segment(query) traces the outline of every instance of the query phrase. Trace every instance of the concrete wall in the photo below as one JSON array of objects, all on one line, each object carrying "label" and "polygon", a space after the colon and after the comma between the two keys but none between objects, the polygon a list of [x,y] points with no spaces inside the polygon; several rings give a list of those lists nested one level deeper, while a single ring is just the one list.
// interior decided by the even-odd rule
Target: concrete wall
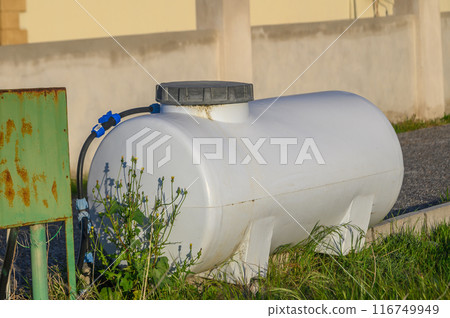
[{"label": "concrete wall", "polygon": [[441,19],[440,4],[439,0],[396,0],[394,7],[394,13],[399,16],[404,15],[412,15],[415,19],[415,39],[416,69],[417,117],[424,119],[433,119],[441,116],[445,113],[444,83],[442,46]]},{"label": "concrete wall", "polygon": [[[86,40],[6,46],[0,48],[0,85],[2,89],[43,87],[66,87],[68,99],[69,133],[71,168],[72,174],[75,170],[78,154],[82,144],[99,117],[110,109],[117,112],[133,107],[146,106],[154,102],[155,81],[143,70],[109,38]],[[217,36],[215,32],[206,30],[202,31],[118,37],[117,40],[160,82],[175,80],[217,79]]]},{"label": "concrete wall", "polygon": [[219,79],[228,81],[253,82],[252,73],[252,47],[250,17],[250,7],[249,0],[196,0],[197,26],[198,30],[208,29],[216,31],[218,35],[219,57],[218,71]]},{"label": "concrete wall", "polygon": [[[78,0],[106,29],[116,36],[134,34],[142,34],[194,30],[196,25],[195,6],[195,0],[172,0],[168,1],[152,0]],[[26,0],[26,12],[21,14],[20,22],[21,28],[28,30],[28,43],[94,38],[106,36],[104,32],[78,5],[75,1],[39,0]],[[353,19],[355,15],[360,15],[374,0],[250,0],[250,19],[252,25],[264,25],[326,21],[348,19]],[[380,16],[392,15],[392,0],[380,0],[379,11]],[[373,11],[370,7],[362,17],[373,17]],[[440,0],[444,9],[446,4],[450,5],[450,0]],[[25,2],[25,0],[4,0],[14,2]],[[353,6],[356,2],[356,12]]]},{"label": "concrete wall", "polygon": [[446,114],[450,114],[450,58],[449,60],[450,54],[450,12],[441,13],[442,42],[443,50],[443,56],[444,84],[444,88],[446,107]]},{"label": "concrete wall", "polygon": [[[71,168],[73,173],[81,145],[99,116],[111,109],[116,112],[133,107],[148,105],[154,102],[155,82],[146,70],[160,82],[179,80],[222,79],[223,58],[221,52],[221,29],[191,31],[117,37],[119,41],[142,66],[144,70],[110,38],[5,46],[0,48],[0,85],[2,89],[14,88],[67,86],[68,98]],[[418,22],[412,14],[372,19],[362,19],[355,24],[300,78],[285,93],[294,94],[325,90],[344,90],[360,94],[373,102],[393,121],[412,116],[418,112],[416,31]],[[256,98],[278,96],[349,26],[350,20],[318,23],[260,26],[251,27],[251,44],[252,74]],[[443,57],[450,56],[450,13],[442,13]],[[450,99],[450,61],[444,58],[445,92],[448,106]]]},{"label": "concrete wall", "polygon": [[[355,24],[300,78],[293,84],[286,94],[294,94],[325,90],[344,90],[360,94],[374,103],[392,120],[399,120],[416,113],[414,38],[414,20],[412,16],[401,16],[372,19],[362,19]],[[261,98],[280,95],[348,26],[350,21],[337,21],[333,22],[252,27],[253,49],[253,73],[256,97]]]},{"label": "concrete wall", "polygon": [[[28,30],[28,42],[32,43],[104,37],[105,33],[103,29],[97,25],[75,1],[35,0],[0,0],[0,11],[3,3],[9,3],[13,5],[17,13],[2,15],[0,12],[0,29],[7,30],[6,34],[0,33],[0,45],[9,44],[26,43]],[[78,0],[110,33],[116,36],[122,35],[155,33],[194,30],[196,26],[196,0],[173,0],[169,1],[149,0],[97,0],[93,1],[85,0]],[[359,16],[374,0],[250,0],[250,21],[252,26],[294,23],[303,23],[349,19]],[[379,16],[393,15],[393,0],[380,0],[379,9]],[[440,0],[441,11],[450,11],[450,0]],[[361,17],[373,17],[375,11],[370,8]],[[19,6],[21,11],[19,27]],[[356,11],[353,4],[356,3]]]}]

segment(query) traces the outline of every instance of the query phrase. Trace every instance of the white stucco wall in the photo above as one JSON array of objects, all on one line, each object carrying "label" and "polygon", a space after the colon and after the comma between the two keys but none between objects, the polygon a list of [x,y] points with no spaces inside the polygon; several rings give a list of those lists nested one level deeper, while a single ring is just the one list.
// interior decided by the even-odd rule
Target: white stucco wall
[{"label": "white stucco wall", "polygon": [[[41,87],[66,87],[68,98],[69,130],[71,158],[71,172],[75,171],[77,157],[82,144],[99,117],[110,109],[117,112],[133,107],[144,106],[154,103],[155,81],[110,38],[6,46],[0,48],[0,88],[5,89]],[[373,102],[393,121],[400,120],[415,114],[417,110],[417,80],[415,20],[411,14],[373,19],[361,19],[324,54],[285,94],[294,94],[325,90],[344,90],[359,94]],[[255,98],[278,96],[348,27],[349,20],[316,23],[276,25],[252,27],[252,61]],[[128,50],[145,69],[159,81],[220,79],[219,37],[217,31],[199,30],[191,31],[117,37],[118,41]],[[450,33],[450,13],[442,13],[442,24],[445,93],[447,104],[447,113],[450,113],[450,62],[445,57],[450,56]],[[93,151],[88,156],[88,163]]]},{"label": "white stucco wall", "polygon": [[[146,106],[154,103],[155,81],[138,65],[110,38],[7,46],[0,48],[0,88],[5,89],[45,87],[67,87],[71,172],[75,171],[77,158],[82,145],[98,118],[109,110],[117,112],[134,107]],[[178,80],[217,79],[217,44],[215,32],[207,31],[187,32],[118,37],[117,39],[142,66],[160,82]],[[92,150],[87,157],[87,163],[92,155]]]},{"label": "white stucco wall", "polygon": [[[415,114],[415,68],[414,45],[414,19],[410,16],[372,19],[362,19],[355,24],[302,76],[297,80],[285,94],[294,94],[325,90],[344,90],[359,94],[372,101],[392,120],[398,120]],[[256,96],[261,98],[279,95],[299,76],[311,65],[314,61],[349,25],[350,21],[336,21],[324,23],[315,23],[252,27],[253,45],[253,74]]]},{"label": "white stucco wall", "polygon": [[443,55],[444,85],[444,90],[446,105],[446,114],[450,114],[450,55],[450,12],[446,12],[441,14],[442,39]]}]

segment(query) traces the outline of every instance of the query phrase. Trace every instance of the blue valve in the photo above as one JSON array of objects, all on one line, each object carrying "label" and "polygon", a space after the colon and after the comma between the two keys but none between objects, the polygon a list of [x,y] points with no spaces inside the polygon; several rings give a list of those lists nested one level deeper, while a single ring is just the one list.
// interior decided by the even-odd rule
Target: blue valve
[{"label": "blue valve", "polygon": [[112,115],[112,111],[108,111],[105,115],[101,116],[98,120],[98,124],[97,124],[92,128],[91,132],[95,133],[97,138],[98,138],[104,135],[106,131],[104,127],[103,126],[104,123],[108,122],[110,118],[114,118],[115,122],[114,126],[118,124],[121,120],[121,119],[120,115],[116,113]]}]

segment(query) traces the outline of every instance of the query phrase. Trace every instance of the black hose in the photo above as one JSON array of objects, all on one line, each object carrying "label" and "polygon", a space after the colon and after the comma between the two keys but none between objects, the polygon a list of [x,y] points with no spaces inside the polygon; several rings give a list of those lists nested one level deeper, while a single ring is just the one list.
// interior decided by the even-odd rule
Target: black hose
[{"label": "black hose", "polygon": [[7,287],[10,273],[17,241],[17,237],[19,232],[19,228],[11,228],[7,244],[7,248],[0,277],[0,300],[4,300],[7,299]]},{"label": "black hose", "polygon": [[[149,107],[140,107],[127,110],[123,111],[124,112],[119,113],[120,117],[123,118],[132,115],[142,113],[152,113],[153,111],[153,107],[151,106],[147,106]],[[105,129],[106,131],[106,128]]]},{"label": "black hose", "polygon": [[77,169],[77,199],[81,199],[85,196],[83,192],[83,174],[84,162],[87,151],[89,147],[92,142],[96,137],[96,136],[95,132],[91,132],[91,133],[86,140],[83,145],[80,152],[78,160]]},{"label": "black hose", "polygon": [[[88,137],[84,143],[80,152],[78,161],[77,166],[77,198],[81,200],[84,196],[83,191],[83,170],[86,153],[89,147],[92,142],[96,137],[96,132],[92,132]],[[81,239],[80,248],[77,261],[77,268],[81,274],[81,272],[84,261],[84,256],[88,249],[89,242],[88,239],[88,233],[87,228],[88,218],[84,216],[81,220]]]},{"label": "black hose", "polygon": [[88,219],[84,216],[81,220],[81,240],[79,253],[77,261],[77,268],[81,274],[84,261],[84,257],[86,253],[88,250],[89,245],[88,234]]},{"label": "black hose", "polygon": [[[91,132],[91,133],[86,140],[83,145],[80,152],[77,165],[77,198],[81,199],[88,196],[84,194],[83,185],[83,178],[84,162],[87,151],[92,142],[97,136],[95,132]],[[88,250],[89,246],[88,233],[88,218],[84,216],[81,220],[81,242],[80,249],[77,261],[77,269],[81,272],[84,261],[84,256]],[[120,118],[123,118],[132,115],[143,113],[153,113],[153,106],[148,106],[146,107],[140,107],[127,110],[119,113]],[[110,117],[107,122],[101,124],[105,132],[117,124],[114,118]]]},{"label": "black hose", "polygon": [[[77,198],[81,199],[85,197],[83,189],[83,178],[84,162],[87,151],[89,147],[92,142],[96,137],[96,133],[92,131],[86,140],[83,145],[80,152],[77,167]],[[122,118],[132,115],[143,113],[153,113],[153,109],[152,105],[147,107],[140,107],[126,110],[118,114]],[[101,124],[105,131],[105,132],[117,124],[112,116],[107,122]]]}]

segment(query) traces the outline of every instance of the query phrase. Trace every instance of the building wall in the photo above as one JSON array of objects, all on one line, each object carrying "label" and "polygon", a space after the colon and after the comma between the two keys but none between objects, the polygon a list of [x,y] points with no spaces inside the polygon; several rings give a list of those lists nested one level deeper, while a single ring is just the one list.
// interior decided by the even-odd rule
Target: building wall
[{"label": "building wall", "polygon": [[450,12],[450,0],[440,0],[440,6],[441,12]]},{"label": "building wall", "polygon": [[376,19],[361,19],[315,63],[301,76],[302,72],[306,70],[314,61],[348,26],[347,21],[338,21],[322,23],[296,24],[252,27],[253,47],[253,75],[255,86],[256,98],[262,98],[279,95],[292,84],[285,94],[293,94],[327,90],[344,90],[359,94],[372,101],[392,120],[399,120],[415,113],[416,101],[415,91],[414,20],[412,16],[401,16]]},{"label": "building wall", "polygon": [[[251,7],[251,22],[252,26],[294,23],[302,23],[351,19],[362,14],[362,17],[374,17],[374,12],[370,7],[374,0],[279,0],[275,1],[269,0],[254,0],[250,1]],[[379,11],[379,16],[393,15],[393,5],[390,1],[384,0],[380,0]]]},{"label": "building wall", "polygon": [[[110,110],[116,112],[135,107],[147,106],[154,103],[155,83],[147,71],[160,82],[176,80],[217,79],[217,36],[214,31],[206,31],[191,31],[157,34],[118,37],[118,40],[145,69],[140,67],[109,38],[100,39],[4,46],[0,50],[0,87],[4,89],[50,87],[67,87],[67,92],[70,156],[72,173],[75,172],[77,159],[81,146],[100,116]],[[92,150],[87,156],[88,163],[92,155]]]},{"label": "building wall", "polygon": [[[195,0],[172,0],[168,1],[130,0],[126,1],[120,0],[76,0],[112,34],[116,36],[134,34],[141,34],[192,30],[196,29]],[[39,0],[26,0],[26,12],[21,14],[20,23],[21,28],[27,30],[29,43],[105,37],[106,33],[96,22],[92,20],[75,1]],[[356,1],[357,16],[368,7],[374,0],[250,0],[250,19],[252,25],[285,24],[350,19],[354,18],[354,5]],[[385,7],[380,6],[380,15],[383,16],[387,13],[392,16],[392,7],[391,0],[380,0]],[[371,7],[362,17],[373,17],[373,11]],[[446,3],[450,6],[450,0],[441,0],[441,2]]]},{"label": "building wall", "polygon": [[102,26],[115,36],[192,30],[196,29],[195,16],[195,0],[172,0],[168,1],[142,0],[76,0],[63,1],[57,0],[27,0],[27,11],[21,15],[21,28],[28,30],[29,43],[105,37],[106,33],[77,3],[81,4]]},{"label": "building wall", "polygon": [[27,43],[27,31],[20,28],[20,14],[26,10],[26,0],[0,0],[0,45],[6,45]]},{"label": "building wall", "polygon": [[[127,55],[114,41],[109,38],[4,46],[0,50],[0,85],[2,89],[58,86],[67,88],[71,161],[71,168],[73,173],[81,145],[99,116],[110,109],[116,112],[133,107],[148,105],[154,102],[155,82],[151,76],[159,81],[220,79],[219,35],[217,31],[197,30],[143,35],[123,36],[116,38],[136,60]],[[345,90],[359,94],[372,101],[392,120],[396,121],[417,113],[417,106],[416,21],[412,14],[374,19],[361,19],[341,38],[288,89],[285,94],[294,94],[325,90]],[[348,26],[350,21],[333,21],[329,22],[282,25],[254,26],[251,30],[252,38],[253,80],[256,98],[279,96]],[[445,12],[442,16],[443,56],[449,56],[450,48],[450,14]],[[445,88],[447,103],[450,99],[450,62],[444,58]]]},{"label": "building wall", "polygon": [[450,114],[450,59],[448,58],[450,55],[450,12],[446,12],[441,14],[442,39],[443,53],[444,86],[444,90],[446,106],[446,114]]},{"label": "building wall", "polygon": [[[126,1],[120,0],[76,0],[103,26],[114,36],[192,30],[196,30],[195,0],[173,0],[168,1],[130,0]],[[107,33],[74,1],[38,0],[26,0],[26,12],[20,14],[20,28],[24,31],[19,35],[16,31],[16,43],[21,43],[25,30],[28,32],[28,43],[106,37]],[[250,0],[250,21],[252,26],[339,20],[353,19],[355,15],[355,2],[357,16],[369,7],[374,0]],[[393,0],[380,0],[379,11],[380,16],[393,15]],[[442,11],[450,11],[450,0],[440,0]],[[373,11],[370,7],[362,17],[373,17]],[[5,42],[10,45],[15,42]]]}]

